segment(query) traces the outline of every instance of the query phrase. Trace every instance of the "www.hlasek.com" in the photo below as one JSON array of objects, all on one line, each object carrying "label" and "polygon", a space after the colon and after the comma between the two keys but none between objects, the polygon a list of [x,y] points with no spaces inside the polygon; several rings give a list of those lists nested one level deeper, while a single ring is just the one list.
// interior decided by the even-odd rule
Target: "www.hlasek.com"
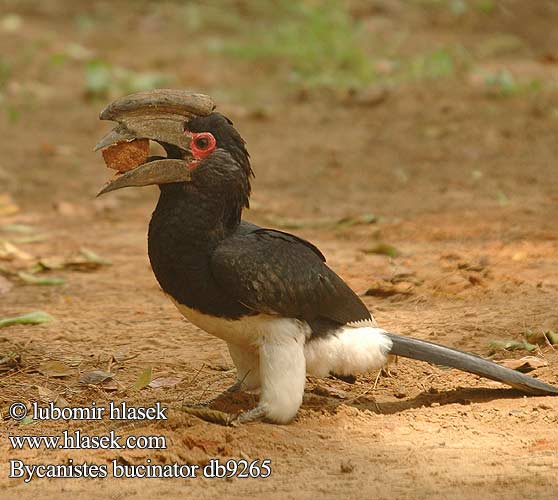
[{"label": "www.hlasek.com", "polygon": [[[29,464],[17,459],[9,459],[9,478],[22,478],[26,483],[37,478],[105,478],[110,475],[116,478],[195,478],[201,476],[207,478],[268,478],[271,474],[271,460],[231,460],[221,461],[215,457],[204,466],[177,463],[163,464],[152,463],[150,459],[141,464],[121,464],[115,459],[108,464],[104,463],[98,464],[88,462],[76,463],[71,459],[62,464],[48,463]],[[100,435],[91,435],[78,430],[64,430],[58,435],[9,435],[8,439],[12,449],[59,449],[63,450],[82,449],[137,449],[160,450],[168,449],[165,435],[138,435],[122,436],[113,431]],[[43,407],[34,401],[30,406],[20,402],[14,402],[9,408],[9,414],[13,420],[32,422],[44,420],[54,420],[67,421],[71,420],[86,421],[102,420],[105,416],[110,420],[167,420],[167,408],[158,403],[148,407],[131,407],[124,402],[118,404],[111,402],[108,407],[98,406],[94,403],[87,407],[56,407],[52,402]]]}]

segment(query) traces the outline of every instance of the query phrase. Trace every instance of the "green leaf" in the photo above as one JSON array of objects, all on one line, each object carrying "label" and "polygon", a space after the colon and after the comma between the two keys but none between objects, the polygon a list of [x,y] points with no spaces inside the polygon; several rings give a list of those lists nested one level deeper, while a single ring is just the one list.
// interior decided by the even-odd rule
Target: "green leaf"
[{"label": "green leaf", "polygon": [[103,61],[95,60],[87,63],[85,70],[85,84],[87,92],[91,95],[97,97],[101,97],[107,95],[114,84],[111,72],[110,66]]},{"label": "green leaf", "polygon": [[8,105],[5,109],[8,119],[11,124],[15,124],[19,122],[21,118],[21,113],[19,110],[12,106]]},{"label": "green leaf", "polygon": [[373,214],[363,214],[358,216],[346,217],[341,218],[337,222],[337,227],[347,228],[352,227],[358,225],[367,225],[372,224],[377,222],[377,217]]},{"label": "green leaf", "polygon": [[0,229],[3,231],[16,233],[29,234],[34,232],[35,228],[31,226],[23,224],[8,224],[0,226]]},{"label": "green leaf", "polygon": [[65,280],[63,278],[53,277],[38,277],[32,274],[27,273],[23,272],[19,272],[18,277],[25,283],[29,285],[52,286],[56,286],[60,285],[65,284]]},{"label": "green leaf", "polygon": [[41,311],[36,311],[20,316],[16,317],[0,318],[0,328],[15,325],[23,325],[28,324],[35,325],[49,322],[55,320],[52,316],[45,312]]},{"label": "green leaf", "polygon": [[133,386],[133,389],[140,390],[148,386],[150,383],[152,379],[152,369],[153,368],[149,367],[142,372],[136,381]]},{"label": "green leaf", "polygon": [[112,262],[100,256],[94,252],[86,248],[81,248],[80,251],[81,255],[89,262],[101,265],[105,265],[109,266],[112,265]]},{"label": "green leaf", "polygon": [[490,354],[494,354],[496,352],[500,350],[512,351],[521,350],[525,350],[531,352],[537,349],[537,346],[528,342],[524,341],[519,341],[511,340],[505,341],[497,340],[489,343]]},{"label": "green leaf", "polygon": [[545,334],[546,337],[552,346],[558,344],[558,332],[554,331],[547,331]]},{"label": "green leaf", "polygon": [[170,82],[169,76],[161,73],[149,72],[140,73],[130,72],[124,80],[122,85],[127,92],[136,92],[146,90],[150,90],[155,88],[167,86]]},{"label": "green leaf", "polygon": [[400,255],[400,252],[393,246],[386,243],[380,242],[374,246],[363,250],[364,254],[375,254],[384,255],[392,257],[396,257]]},{"label": "green leaf", "polygon": [[505,207],[505,206],[509,205],[509,199],[507,195],[502,191],[498,191],[496,195],[497,199],[498,202],[501,207]]},{"label": "green leaf", "polygon": [[29,415],[28,415],[19,421],[19,425],[23,425],[21,426],[34,424],[37,422]]}]

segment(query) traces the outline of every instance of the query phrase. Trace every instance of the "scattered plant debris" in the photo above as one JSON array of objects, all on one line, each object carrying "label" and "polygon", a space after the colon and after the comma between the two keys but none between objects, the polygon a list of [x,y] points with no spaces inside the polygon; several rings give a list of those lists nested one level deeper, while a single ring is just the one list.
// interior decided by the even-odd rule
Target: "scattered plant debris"
[{"label": "scattered plant debris", "polygon": [[49,322],[55,320],[52,316],[45,312],[41,311],[36,311],[20,316],[14,317],[0,318],[0,328],[16,325],[36,325]]}]

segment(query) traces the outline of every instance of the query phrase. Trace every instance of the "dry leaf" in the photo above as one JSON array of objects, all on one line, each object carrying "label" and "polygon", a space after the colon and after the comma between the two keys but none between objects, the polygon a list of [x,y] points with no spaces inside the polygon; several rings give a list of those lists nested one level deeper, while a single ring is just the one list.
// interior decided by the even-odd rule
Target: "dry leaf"
[{"label": "dry leaf", "polygon": [[340,399],[345,399],[349,397],[349,393],[340,389],[318,385],[311,391],[319,396],[334,397]]},{"label": "dry leaf", "polygon": [[0,295],[6,294],[7,293],[13,288],[13,284],[8,280],[0,275]]},{"label": "dry leaf", "polygon": [[114,391],[118,390],[119,386],[117,382],[113,379],[108,379],[99,384],[99,386],[103,389],[109,391]]},{"label": "dry leaf", "polygon": [[344,97],[344,101],[349,105],[355,105],[361,108],[364,106],[372,107],[380,104],[386,100],[390,93],[388,88],[384,86],[375,86],[366,89],[358,90],[353,89]]},{"label": "dry leaf", "polygon": [[83,247],[80,251],[80,255],[78,255],[69,259],[65,262],[65,267],[77,270],[94,270],[104,265],[108,266],[113,264],[108,260],[101,257],[94,252]]},{"label": "dry leaf", "polygon": [[377,222],[377,217],[373,214],[362,214],[355,216],[347,216],[340,219],[336,222],[336,226],[340,228],[349,228],[358,225],[367,225],[372,224]]},{"label": "dry leaf", "polygon": [[111,373],[100,370],[93,370],[95,371],[88,372],[82,375],[79,380],[80,384],[91,385],[97,385],[101,384],[106,381],[113,378],[113,374]]},{"label": "dry leaf", "polygon": [[85,215],[88,212],[84,208],[63,200],[54,202],[54,206],[55,210],[61,215],[66,217],[67,216]]},{"label": "dry leaf", "polygon": [[533,356],[526,356],[519,359],[510,359],[498,361],[499,364],[508,368],[525,373],[529,372],[541,367],[548,366],[548,362],[544,359]]},{"label": "dry leaf", "polygon": [[37,386],[39,396],[39,400],[44,403],[53,402],[57,406],[61,408],[68,407],[69,403],[61,396],[55,392],[45,387]]},{"label": "dry leaf", "polygon": [[409,295],[413,294],[414,287],[412,283],[404,282],[403,281],[393,284],[389,282],[384,282],[377,280],[364,292],[364,296],[388,297],[401,294],[402,295]]},{"label": "dry leaf", "polygon": [[120,200],[116,197],[106,197],[104,198],[97,198],[93,201],[93,205],[96,212],[99,213],[114,211],[118,209],[120,205]]},{"label": "dry leaf", "polygon": [[140,354],[138,353],[130,353],[128,349],[123,349],[125,350],[115,352],[112,356],[113,360],[117,363],[122,363],[125,361],[130,360],[135,358]]},{"label": "dry leaf", "polygon": [[149,387],[154,389],[168,387],[173,387],[179,384],[183,379],[179,377],[159,377],[152,380],[148,385]]},{"label": "dry leaf", "polygon": [[47,403],[54,400],[56,397],[56,393],[55,393],[49,389],[41,386],[37,386],[38,393],[39,399],[42,403]]},{"label": "dry leaf", "polygon": [[558,343],[558,334],[553,331],[542,331],[528,331],[525,335],[526,341],[532,344],[537,344],[542,346],[550,344],[554,344]]},{"label": "dry leaf", "polygon": [[94,252],[85,248],[81,248],[79,254],[67,258],[55,257],[44,258],[39,260],[38,264],[42,269],[49,270],[57,270],[66,268],[79,271],[88,271],[95,270],[102,266],[108,266],[113,264],[110,261],[101,257]]},{"label": "dry leaf", "polygon": [[284,229],[291,229],[289,230],[308,228],[336,228],[343,229],[358,225],[366,225],[374,223],[378,220],[374,214],[365,214],[354,216],[349,216],[341,218],[313,218],[309,219],[291,218],[287,218],[271,214],[267,216],[268,224]]},{"label": "dry leaf", "polygon": [[19,212],[20,210],[18,206],[14,201],[10,194],[6,193],[0,193],[0,216],[5,216],[12,215]]},{"label": "dry leaf", "polygon": [[10,353],[0,355],[0,372],[4,372],[19,368],[21,364],[21,355],[17,353],[13,352],[8,352]]},{"label": "dry leaf", "polygon": [[63,377],[68,376],[73,374],[73,370],[63,362],[55,360],[51,360],[53,361],[48,361],[39,366],[38,371],[44,375],[52,377]]},{"label": "dry leaf", "polygon": [[0,260],[6,260],[11,261],[16,259],[28,261],[34,259],[31,255],[21,250],[14,245],[8,242],[0,243]]},{"label": "dry leaf", "polygon": [[39,260],[38,265],[42,267],[43,269],[48,270],[57,270],[65,268],[65,260],[61,257],[49,257]]}]

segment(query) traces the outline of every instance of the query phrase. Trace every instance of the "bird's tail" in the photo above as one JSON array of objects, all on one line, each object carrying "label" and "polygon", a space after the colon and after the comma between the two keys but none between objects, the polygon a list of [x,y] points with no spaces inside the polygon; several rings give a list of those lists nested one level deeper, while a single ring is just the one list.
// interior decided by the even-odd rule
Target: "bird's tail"
[{"label": "bird's tail", "polygon": [[389,354],[415,359],[434,364],[442,365],[454,368],[504,383],[524,392],[540,395],[558,395],[558,388],[526,375],[475,355],[426,341],[402,336],[388,332],[385,332],[393,344]]}]

